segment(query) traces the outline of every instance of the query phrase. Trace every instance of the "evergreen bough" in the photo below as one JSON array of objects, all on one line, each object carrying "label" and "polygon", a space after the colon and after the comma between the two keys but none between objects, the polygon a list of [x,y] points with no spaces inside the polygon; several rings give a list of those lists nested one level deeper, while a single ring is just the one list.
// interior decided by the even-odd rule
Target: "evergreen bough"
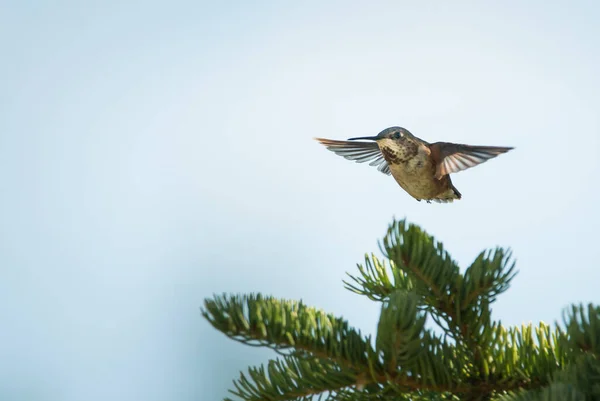
[{"label": "evergreen bough", "polygon": [[[202,314],[215,328],[231,338],[246,344],[269,347],[280,353],[280,358],[269,361],[266,366],[252,367],[235,382],[231,393],[241,400],[461,400],[495,400],[518,401],[549,400],[563,401],[580,400],[600,400],[600,308],[590,305],[573,306],[564,313],[564,326],[551,327],[546,324],[507,327],[492,319],[490,307],[498,295],[507,290],[516,273],[510,252],[499,248],[481,253],[463,273],[440,244],[417,226],[401,220],[391,224],[380,246],[386,260],[381,260],[372,254],[366,256],[364,264],[358,266],[358,273],[344,282],[347,289],[381,303],[381,311],[375,339],[351,327],[346,320],[300,302],[253,294],[241,296],[224,294],[205,300]],[[428,317],[440,328],[436,331],[426,327]]]}]

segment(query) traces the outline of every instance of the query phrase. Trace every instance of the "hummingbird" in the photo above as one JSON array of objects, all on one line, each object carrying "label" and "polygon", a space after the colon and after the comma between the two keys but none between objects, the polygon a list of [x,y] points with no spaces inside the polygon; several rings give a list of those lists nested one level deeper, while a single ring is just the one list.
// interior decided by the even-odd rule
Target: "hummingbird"
[{"label": "hummingbird", "polygon": [[[335,140],[320,138],[313,138],[333,152],[345,158],[359,163],[370,162],[369,165],[374,166],[381,172],[387,175],[392,175],[396,181],[407,193],[418,201],[425,200],[428,204],[432,201],[439,203],[448,203],[462,198],[461,194],[452,183],[450,175],[477,165],[508,151],[514,147],[482,146],[475,146],[443,142],[429,143],[415,136],[403,127],[388,127],[375,136],[350,138],[346,141]],[[358,140],[368,140],[374,142],[353,142]]]}]

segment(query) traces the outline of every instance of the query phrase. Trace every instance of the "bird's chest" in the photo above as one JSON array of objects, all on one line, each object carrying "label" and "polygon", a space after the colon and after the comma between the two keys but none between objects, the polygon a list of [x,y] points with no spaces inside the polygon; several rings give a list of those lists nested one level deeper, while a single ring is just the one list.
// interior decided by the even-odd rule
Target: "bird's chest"
[{"label": "bird's chest", "polygon": [[414,143],[408,143],[404,146],[398,147],[390,147],[382,146],[381,151],[389,166],[392,172],[396,171],[398,175],[408,178],[412,177],[416,177],[427,174],[432,174],[433,168],[433,163],[430,156],[430,152],[426,146]]},{"label": "bird's chest", "polygon": [[419,197],[425,197],[437,191],[439,184],[434,178],[435,168],[427,147],[419,144],[409,144],[411,145],[396,149],[385,147],[380,148],[388,164],[393,177],[405,190],[414,196]]}]

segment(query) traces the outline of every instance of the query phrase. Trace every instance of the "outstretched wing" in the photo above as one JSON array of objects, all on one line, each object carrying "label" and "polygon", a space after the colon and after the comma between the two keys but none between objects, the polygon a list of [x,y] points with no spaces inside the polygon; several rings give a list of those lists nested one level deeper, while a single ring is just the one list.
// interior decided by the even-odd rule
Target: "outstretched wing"
[{"label": "outstretched wing", "polygon": [[313,138],[328,148],[331,151],[349,160],[352,160],[359,163],[370,162],[369,165],[377,167],[379,171],[390,176],[391,173],[388,165],[376,142],[341,141],[319,138]]},{"label": "outstretched wing", "polygon": [[436,178],[440,179],[445,175],[458,172],[473,167],[512,149],[512,147],[478,146],[474,146],[441,142],[437,142],[430,145],[431,156],[436,164]]}]

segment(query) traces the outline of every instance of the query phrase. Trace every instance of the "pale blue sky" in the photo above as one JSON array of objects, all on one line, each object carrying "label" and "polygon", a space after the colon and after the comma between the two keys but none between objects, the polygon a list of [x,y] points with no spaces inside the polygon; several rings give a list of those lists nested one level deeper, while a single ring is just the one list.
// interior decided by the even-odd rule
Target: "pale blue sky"
[{"label": "pale blue sky", "polygon": [[[600,149],[600,4],[591,1],[547,2],[434,2],[253,2],[142,1],[56,2],[1,1],[0,5],[0,327],[0,397],[4,400],[205,400],[222,398],[239,371],[268,359],[273,353],[240,346],[216,332],[199,315],[199,305],[211,293],[257,291],[281,297],[300,299],[343,316],[365,332],[374,332],[379,305],[345,291],[341,281],[366,252],[373,251],[394,216],[416,222],[443,242],[464,267],[483,249],[499,245],[513,248],[520,272],[510,290],[498,300],[493,312],[507,324],[559,319],[563,308],[573,302],[600,302],[598,256]],[[464,199],[451,205],[417,203],[375,168],[345,161],[311,140],[315,136],[339,139],[374,134],[391,125],[401,125],[426,140],[512,146],[517,149],[453,178]]]}]

